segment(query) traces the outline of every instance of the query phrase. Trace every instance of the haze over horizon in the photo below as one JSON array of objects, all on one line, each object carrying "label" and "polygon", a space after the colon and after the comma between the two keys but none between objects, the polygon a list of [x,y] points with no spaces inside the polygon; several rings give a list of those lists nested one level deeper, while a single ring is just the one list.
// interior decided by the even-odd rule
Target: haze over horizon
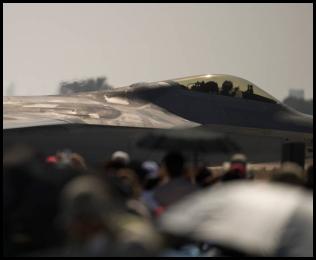
[{"label": "haze over horizon", "polygon": [[4,38],[3,80],[4,92],[14,83],[15,95],[40,95],[57,94],[60,81],[82,80],[87,78],[103,76],[107,77],[109,84],[115,86],[123,86],[142,81],[156,81],[200,74],[231,74],[249,80],[280,100],[284,99],[288,94],[289,89],[304,89],[306,99],[313,97],[313,4],[136,4],[3,4]]}]

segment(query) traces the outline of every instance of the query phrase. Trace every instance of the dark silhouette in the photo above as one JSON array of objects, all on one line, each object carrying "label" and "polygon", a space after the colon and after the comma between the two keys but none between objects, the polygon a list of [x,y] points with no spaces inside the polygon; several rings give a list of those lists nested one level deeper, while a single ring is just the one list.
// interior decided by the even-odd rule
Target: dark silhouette
[{"label": "dark silhouette", "polygon": [[184,158],[182,155],[182,154],[176,152],[172,152],[168,154],[167,154],[164,159],[163,161],[170,177],[171,178],[175,178],[180,177],[183,175],[184,167]]},{"label": "dark silhouette", "polygon": [[235,87],[232,93],[232,96],[240,98],[242,98],[242,92],[239,88],[239,86],[238,86],[236,87]]},{"label": "dark silhouette", "polygon": [[244,180],[246,179],[246,175],[241,172],[240,170],[236,169],[231,169],[228,171],[222,176],[221,181],[224,182],[239,180]]},{"label": "dark silhouette", "polygon": [[231,96],[232,92],[231,94],[233,87],[233,83],[230,81],[224,81],[222,85],[222,87],[220,93],[221,95],[230,96]]},{"label": "dark silhouette", "polygon": [[252,85],[248,85],[247,88],[247,90],[243,92],[243,97],[245,98],[252,99],[254,95],[253,87]]},{"label": "dark silhouette", "polygon": [[185,162],[183,157],[180,153],[174,152],[169,152],[165,157],[163,161],[163,165],[167,173],[168,178],[169,178],[168,182],[156,188],[154,192],[154,198],[160,206],[166,208],[173,204],[177,202],[185,196],[197,190],[197,189],[187,178],[186,173],[184,168]]},{"label": "dark silhouette", "polygon": [[312,165],[308,167],[307,171],[306,175],[307,173],[306,180],[306,187],[312,191],[313,191],[313,173],[314,175],[313,170],[313,165]]},{"label": "dark silhouette", "polygon": [[211,170],[206,167],[203,167],[199,169],[196,176],[196,182],[200,187],[205,188],[211,186],[213,183],[213,174]]},{"label": "dark silhouette", "polygon": [[17,146],[10,149],[4,156],[3,180],[4,182],[4,225],[5,255],[10,256],[14,256],[23,255],[35,250],[42,250],[61,245],[63,235],[58,228],[55,221],[58,211],[58,200],[60,191],[67,182],[75,176],[81,175],[77,171],[69,169],[57,169],[51,165],[45,165],[40,154],[31,148],[22,146]]},{"label": "dark silhouette", "polygon": [[207,92],[211,91],[206,87],[206,85],[204,81],[201,82],[197,81],[192,87],[191,89],[194,91],[203,92]]},{"label": "dark silhouette", "polygon": [[206,83],[205,86],[209,91],[210,93],[215,94],[219,94],[219,88],[217,82],[213,81],[210,81]]}]

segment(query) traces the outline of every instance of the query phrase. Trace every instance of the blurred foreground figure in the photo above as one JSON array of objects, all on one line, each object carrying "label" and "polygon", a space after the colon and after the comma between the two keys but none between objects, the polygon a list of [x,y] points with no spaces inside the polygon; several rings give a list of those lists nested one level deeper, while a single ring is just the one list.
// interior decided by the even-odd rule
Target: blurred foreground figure
[{"label": "blurred foreground figure", "polygon": [[44,164],[44,158],[30,147],[18,145],[11,148],[4,154],[3,161],[3,173],[4,189],[3,193],[4,197],[4,254],[7,256],[21,256],[26,255],[33,251],[46,250],[60,245],[62,235],[55,224],[55,218],[58,213],[58,196],[63,186],[72,178],[80,173],[75,171],[58,170],[48,164]]},{"label": "blurred foreground figure", "polygon": [[213,179],[213,175],[212,171],[205,166],[197,170],[197,174],[196,175],[195,180],[197,184],[198,185],[202,188],[206,188],[211,186],[214,182]]},{"label": "blurred foreground figure", "polygon": [[155,212],[155,211],[159,210],[159,205],[154,198],[154,190],[159,184],[161,180],[159,173],[159,167],[157,163],[153,161],[146,161],[142,163],[142,169],[144,170],[144,174],[142,177],[142,183],[143,191],[141,196],[141,200],[147,207],[154,216]]},{"label": "blurred foreground figure", "polygon": [[68,236],[68,244],[61,255],[69,256],[154,256],[160,245],[159,237],[149,222],[142,218],[137,217],[128,213],[124,210],[124,206],[119,200],[115,199],[115,195],[108,185],[103,181],[95,176],[83,176],[75,179],[66,186],[62,194],[61,207],[61,220]]},{"label": "blurred foreground figure", "polygon": [[251,179],[252,177],[247,171],[247,157],[243,154],[236,154],[234,155],[233,155],[229,164],[228,168],[223,176],[222,175],[221,181],[224,182],[230,181],[237,180]]},{"label": "blurred foreground figure", "polygon": [[258,182],[234,182],[196,193],[170,208],[160,218],[160,229],[167,234],[211,245],[210,249],[199,256],[257,256],[294,257],[298,256],[307,257],[313,256],[313,199],[310,193],[302,189],[287,185]]},{"label": "blurred foreground figure", "polygon": [[119,162],[125,165],[127,165],[130,161],[130,159],[129,154],[123,151],[117,151],[112,154],[111,161]]},{"label": "blurred foreground figure", "polygon": [[239,169],[242,173],[246,173],[247,167],[247,157],[243,154],[236,154],[232,156],[230,164],[230,169]]},{"label": "blurred foreground figure", "polygon": [[86,170],[87,168],[86,162],[82,156],[76,153],[74,153],[69,150],[64,150],[56,153],[56,155],[52,155],[47,157],[46,159],[46,163],[53,165],[59,169],[67,169],[71,168],[77,170]]},{"label": "blurred foreground figure", "polygon": [[173,204],[177,202],[185,196],[197,190],[197,187],[190,182],[187,177],[185,173],[185,162],[184,158],[181,153],[175,152],[170,152],[164,157],[163,162],[163,166],[167,174],[167,182],[157,187],[154,192],[154,198],[160,206],[166,208]]},{"label": "blurred foreground figure", "polygon": [[304,173],[304,169],[297,164],[292,162],[284,162],[278,172],[272,176],[271,181],[274,182],[282,183],[292,185],[298,186],[302,187],[305,186]]},{"label": "blurred foreground figure", "polygon": [[306,186],[309,190],[313,191],[313,173],[314,175],[313,170],[313,165],[310,165],[307,170],[306,182]]},{"label": "blurred foreground figure", "polygon": [[110,177],[116,176],[117,171],[128,166],[130,162],[130,158],[129,154],[123,151],[117,151],[113,153],[110,160],[105,162],[103,168],[107,176]]}]

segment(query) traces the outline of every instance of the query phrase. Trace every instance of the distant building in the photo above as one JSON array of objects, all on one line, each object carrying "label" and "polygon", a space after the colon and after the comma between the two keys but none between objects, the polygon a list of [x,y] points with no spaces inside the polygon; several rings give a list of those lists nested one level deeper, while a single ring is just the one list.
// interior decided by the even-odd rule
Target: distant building
[{"label": "distant building", "polygon": [[290,89],[289,94],[289,96],[284,99],[283,102],[285,104],[303,113],[310,114],[308,115],[313,115],[313,99],[305,100],[304,95],[304,90],[300,89]]},{"label": "distant building", "polygon": [[291,97],[299,99],[304,99],[304,90],[302,89],[290,89],[289,92],[289,97]]}]

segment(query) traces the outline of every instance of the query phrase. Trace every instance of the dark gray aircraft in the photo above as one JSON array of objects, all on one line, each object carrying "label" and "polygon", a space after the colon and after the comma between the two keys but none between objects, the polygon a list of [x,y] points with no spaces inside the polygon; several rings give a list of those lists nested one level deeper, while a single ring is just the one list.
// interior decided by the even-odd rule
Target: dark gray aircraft
[{"label": "dark gray aircraft", "polygon": [[[94,162],[107,158],[114,150],[124,150],[133,154],[134,158],[156,159],[160,153],[138,149],[135,145],[136,140],[149,130],[160,129],[200,127],[220,132],[225,133],[239,144],[252,162],[279,161],[281,157],[282,144],[289,142],[304,142],[306,146],[306,156],[311,158],[313,151],[313,117],[301,113],[283,104],[267,93],[249,81],[235,76],[212,74],[148,83],[139,83],[111,90],[79,93],[61,96],[11,97],[4,97],[3,103],[4,113],[4,127],[3,149],[15,143],[22,143],[29,144],[48,155],[66,147],[81,154],[89,161]],[[205,159],[211,163],[221,162],[225,158],[219,155],[213,155]]]}]

